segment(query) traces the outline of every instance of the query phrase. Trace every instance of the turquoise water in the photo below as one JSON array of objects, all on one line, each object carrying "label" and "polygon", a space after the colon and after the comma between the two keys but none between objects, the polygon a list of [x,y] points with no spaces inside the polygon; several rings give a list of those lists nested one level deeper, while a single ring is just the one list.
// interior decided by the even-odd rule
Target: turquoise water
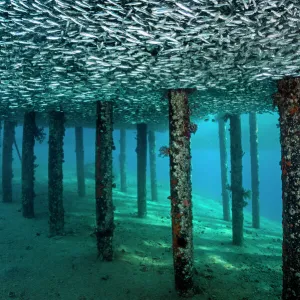
[{"label": "turquoise water", "polygon": [[[169,191],[169,158],[157,157],[158,202],[150,202],[149,176],[147,190],[148,217],[144,219],[136,218],[137,205],[136,200],[136,131],[132,130],[127,131],[127,173],[128,191],[125,195],[118,189],[119,179],[113,196],[116,228],[114,239],[115,259],[110,265],[95,259],[97,255],[96,243],[92,233],[95,223],[95,200],[93,175],[86,179],[87,196],[81,199],[77,195],[75,141],[74,127],[66,130],[64,150],[65,154],[64,173],[64,197],[66,236],[48,239],[47,167],[48,149],[48,136],[42,145],[36,143],[35,152],[39,166],[36,171],[36,219],[24,219],[21,214],[20,162],[14,149],[14,196],[12,204],[1,203],[0,218],[0,230],[4,231],[0,239],[5,253],[0,260],[0,275],[6,283],[0,297],[11,295],[28,295],[30,300],[48,299],[53,300],[95,300],[100,298],[105,300],[178,299],[174,289],[171,229]],[[196,296],[192,299],[237,300],[248,299],[252,300],[279,299],[281,284],[281,199],[279,130],[276,126],[278,115],[258,115],[259,141],[261,219],[261,229],[257,230],[251,227],[251,200],[245,210],[244,234],[245,238],[244,247],[231,246],[231,223],[222,220],[221,189],[218,132],[218,123],[210,121],[198,123],[198,131],[192,138],[192,168],[194,231],[194,251],[196,274],[195,279],[204,293]],[[243,159],[243,170],[244,188],[250,189],[250,167],[248,115],[242,115]],[[85,162],[93,168],[95,157],[95,129],[84,129]],[[168,132],[156,133],[156,149],[169,144]],[[114,159],[114,170],[118,174],[119,130],[115,130],[114,137],[116,149],[113,153]],[[21,151],[22,141],[22,127],[16,127],[16,139]],[[49,260],[47,268],[43,268],[43,262]],[[228,136],[228,155],[230,157]]]},{"label": "turquoise water", "polygon": [[[279,164],[280,156],[279,130],[276,125],[278,122],[278,113],[257,115],[259,147],[261,215],[275,221],[281,221],[282,206],[281,195],[281,172]],[[221,201],[221,187],[218,130],[218,126],[217,122],[207,121],[209,122],[200,121],[198,124],[198,131],[192,137],[191,143],[192,153],[192,176],[193,192],[205,197]],[[251,189],[251,181],[249,139],[248,115],[242,115],[242,136],[243,150],[245,154],[243,158],[243,181],[245,189]],[[64,142],[65,156],[65,160],[64,167],[76,171],[75,142],[74,128],[67,128]],[[127,130],[127,170],[129,174],[136,174],[136,131],[132,130]],[[85,163],[93,163],[95,155],[95,129],[84,128],[84,137]],[[157,173],[158,184],[164,185],[169,184],[169,162],[168,158],[162,158],[157,156],[157,165],[160,169]],[[35,150],[38,165],[47,165],[48,149],[47,137],[42,145],[36,144]],[[168,132],[156,132],[156,145],[157,153],[161,146],[168,145],[169,139]],[[114,168],[118,171],[119,139],[119,130],[114,130],[114,142],[117,149],[113,152],[114,160]],[[16,139],[21,150],[22,132],[22,127],[16,127]],[[229,133],[227,129],[228,166],[230,170]],[[16,168],[20,167],[19,160],[14,150],[14,162]],[[251,202],[250,200],[246,210],[251,210]],[[47,127],[45,131],[47,134]]]}]

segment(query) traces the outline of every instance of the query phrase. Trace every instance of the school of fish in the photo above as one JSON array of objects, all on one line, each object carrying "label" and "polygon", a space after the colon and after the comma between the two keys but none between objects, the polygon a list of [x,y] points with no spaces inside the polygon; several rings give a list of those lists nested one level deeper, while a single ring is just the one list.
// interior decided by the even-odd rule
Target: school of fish
[{"label": "school of fish", "polygon": [[276,80],[286,76],[299,76],[300,72],[300,0],[191,0],[187,1],[165,0],[102,0],[0,0],[0,116],[21,118],[24,111],[31,109],[42,113],[63,108],[68,114],[68,119],[78,122],[89,122],[95,114],[95,100],[114,100],[116,122],[132,124],[138,122],[160,123],[166,121],[167,111],[166,90],[177,88],[196,88],[190,99],[193,117],[224,112],[272,111],[272,95],[275,91]]}]

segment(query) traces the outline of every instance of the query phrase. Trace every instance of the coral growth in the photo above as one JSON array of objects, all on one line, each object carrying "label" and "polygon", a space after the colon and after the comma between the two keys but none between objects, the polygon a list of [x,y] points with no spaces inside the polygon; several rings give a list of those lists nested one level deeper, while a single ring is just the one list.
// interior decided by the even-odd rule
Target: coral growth
[{"label": "coral growth", "polygon": [[166,157],[170,155],[170,148],[166,146],[162,146],[159,150],[159,156],[162,157]]}]

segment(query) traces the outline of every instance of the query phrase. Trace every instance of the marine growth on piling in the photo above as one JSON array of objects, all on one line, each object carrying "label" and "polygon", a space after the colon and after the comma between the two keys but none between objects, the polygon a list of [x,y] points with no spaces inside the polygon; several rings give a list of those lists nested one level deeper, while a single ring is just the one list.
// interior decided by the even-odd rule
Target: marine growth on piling
[{"label": "marine growth on piling", "polygon": [[170,162],[170,197],[172,224],[173,250],[173,255],[175,278],[175,285],[176,289],[180,295],[185,296],[192,295],[194,291],[193,272],[193,248],[192,225],[192,206],[191,173],[191,164],[190,141],[191,132],[190,113],[188,103],[187,90],[171,90],[169,93],[169,138],[170,146],[169,150]]},{"label": "marine growth on piling", "polygon": [[12,167],[13,159],[13,145],[15,137],[15,129],[16,123],[12,121],[6,120],[5,119],[4,124],[3,145],[2,168],[2,201],[5,202],[12,202],[12,185],[13,171]]},{"label": "marine growth on piling", "polygon": [[102,260],[111,261],[113,258],[113,244],[114,222],[114,212],[112,194],[112,182],[113,178],[112,165],[113,135],[113,107],[111,102],[103,102],[97,101],[96,139],[95,178],[96,215],[96,231],[98,255]]},{"label": "marine growth on piling", "polygon": [[22,212],[24,217],[29,218],[34,218],[34,199],[35,195],[34,188],[34,184],[35,176],[34,178],[35,166],[34,162],[36,158],[34,154],[35,136],[36,129],[35,116],[35,112],[31,111],[24,114],[23,132],[22,153]]},{"label": "marine growth on piling", "polygon": [[64,152],[63,147],[64,143],[63,141],[65,133],[65,129],[64,125],[65,121],[65,116],[64,112],[60,111],[53,111],[49,113],[49,146],[48,169],[48,191],[49,213],[49,218],[50,236],[60,235],[64,234],[64,218],[63,195],[63,172]]},{"label": "marine growth on piling", "polygon": [[281,168],[283,212],[283,219],[282,223],[283,229],[283,243],[282,248],[283,264],[282,268],[283,272],[283,283],[282,300],[300,299],[299,279],[300,277],[300,259],[299,255],[300,243],[300,176],[300,85],[300,78],[287,78],[278,81],[278,91],[274,96],[274,105],[278,106],[279,112],[280,138],[281,148]]}]

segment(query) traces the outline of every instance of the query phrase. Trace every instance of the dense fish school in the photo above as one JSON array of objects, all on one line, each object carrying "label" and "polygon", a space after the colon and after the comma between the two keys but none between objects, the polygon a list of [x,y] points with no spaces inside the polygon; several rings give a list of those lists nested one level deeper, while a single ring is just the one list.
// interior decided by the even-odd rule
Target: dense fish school
[{"label": "dense fish school", "polygon": [[300,49],[299,44],[300,1],[296,0],[219,0],[162,1],[96,0],[77,1],[71,0],[0,0],[0,76],[1,82],[0,97],[1,101],[0,112],[2,116],[22,118],[24,110],[33,109],[39,113],[63,108],[69,115],[69,120],[88,121],[95,115],[95,100],[110,100],[115,102],[115,117],[118,122],[133,123],[137,122],[160,123],[167,116],[166,90],[172,88],[197,88],[191,97],[191,109],[194,116],[220,112],[247,112],[253,110],[260,112],[272,110],[272,94],[275,90],[275,80],[288,75],[299,76]]}]

